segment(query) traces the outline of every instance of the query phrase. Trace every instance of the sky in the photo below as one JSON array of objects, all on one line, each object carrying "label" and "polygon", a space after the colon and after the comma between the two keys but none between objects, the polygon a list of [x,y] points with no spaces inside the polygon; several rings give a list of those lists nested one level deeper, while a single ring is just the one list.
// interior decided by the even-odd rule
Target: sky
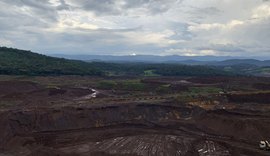
[{"label": "sky", "polygon": [[270,57],[270,0],[0,0],[0,46],[4,46],[30,50],[45,54],[66,54],[131,55],[172,55],[195,56],[213,55],[218,56],[240,56],[251,57],[255,56]]}]

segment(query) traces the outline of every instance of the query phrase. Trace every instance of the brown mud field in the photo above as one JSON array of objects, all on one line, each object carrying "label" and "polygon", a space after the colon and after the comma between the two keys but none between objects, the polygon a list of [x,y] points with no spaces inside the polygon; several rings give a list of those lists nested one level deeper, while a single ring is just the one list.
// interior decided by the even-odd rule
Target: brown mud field
[{"label": "brown mud field", "polygon": [[[270,151],[259,149],[259,140],[270,140],[270,111],[269,98],[270,92],[265,88],[261,89],[259,83],[270,84],[269,78],[263,81],[259,78],[212,78],[216,81],[208,80],[211,78],[153,78],[138,80],[139,78],[112,80],[122,84],[112,89],[105,89],[99,86],[99,82],[110,81],[103,78],[77,77],[0,77],[0,84],[0,155],[11,156],[84,156],[88,155],[99,156],[201,156],[249,156],[270,155]],[[146,89],[133,91],[121,86],[135,82],[139,86],[153,84],[151,90]],[[175,90],[175,85],[186,86],[183,90]],[[170,94],[160,93],[160,88],[165,89]],[[124,92],[127,94],[119,94]]]}]

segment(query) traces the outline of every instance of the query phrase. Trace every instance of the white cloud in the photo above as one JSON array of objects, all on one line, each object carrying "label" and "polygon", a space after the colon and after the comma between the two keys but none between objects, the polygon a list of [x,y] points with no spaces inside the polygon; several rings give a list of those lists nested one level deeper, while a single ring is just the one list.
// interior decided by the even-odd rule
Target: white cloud
[{"label": "white cloud", "polygon": [[132,32],[128,32],[123,35],[130,40],[128,41],[133,43],[129,43],[132,44],[136,45],[139,44],[153,44],[157,46],[164,47],[165,47],[182,42],[177,40],[171,39],[169,38],[176,33],[172,32],[174,31],[169,30],[165,30],[161,32],[136,32],[138,31]]},{"label": "white cloud", "polygon": [[2,38],[0,38],[0,45],[7,46],[12,46],[13,45],[12,41]]},{"label": "white cloud", "polygon": [[76,53],[99,54],[124,54],[129,55],[131,51],[137,54],[155,54],[164,55],[168,54],[191,55],[247,55],[251,56],[256,55],[270,55],[270,2],[261,0],[135,0],[91,0],[87,1],[83,0],[11,0],[0,0],[0,30],[1,36],[0,45],[10,45],[18,48],[29,49],[40,52],[49,53]]},{"label": "white cloud", "polygon": [[191,31],[197,31],[206,30],[208,31],[214,29],[222,29],[226,30],[228,29],[232,29],[240,25],[242,25],[246,22],[237,20],[233,20],[228,23],[224,24],[219,23],[205,24],[200,24],[189,26],[188,30]]},{"label": "white cloud", "polygon": [[262,4],[264,5],[261,5],[253,10],[253,13],[252,18],[259,19],[264,18],[262,19],[269,18],[270,16],[270,6],[266,4]]},{"label": "white cloud", "polygon": [[99,29],[99,26],[94,23],[93,20],[91,22],[91,18],[94,18],[93,15],[88,15],[83,12],[78,13],[69,11],[62,11],[60,12],[59,13],[59,17],[58,21],[55,26],[48,29],[46,29],[50,31],[62,32],[67,31],[71,29],[75,30],[76,29],[80,29],[95,30]]},{"label": "white cloud", "polygon": [[201,50],[187,49],[183,48],[185,49],[170,49],[166,50],[166,55],[174,55],[189,56],[198,56],[213,55],[217,55],[217,52],[213,50]]}]

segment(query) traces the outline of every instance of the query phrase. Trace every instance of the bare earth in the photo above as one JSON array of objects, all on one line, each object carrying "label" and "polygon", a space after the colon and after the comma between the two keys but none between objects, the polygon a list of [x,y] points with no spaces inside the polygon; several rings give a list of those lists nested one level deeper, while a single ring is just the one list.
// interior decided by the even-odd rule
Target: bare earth
[{"label": "bare earth", "polygon": [[[249,156],[270,155],[270,151],[259,150],[258,144],[260,140],[270,140],[270,93],[267,87],[270,83],[270,78],[212,78],[147,78],[140,81],[149,87],[145,91],[117,89],[105,89],[95,85],[100,81],[104,81],[105,78],[64,76],[60,77],[28,77],[0,76],[0,156],[60,156],[64,155],[71,156],[122,156],[178,156],[236,156],[240,155]],[[221,88],[226,91],[209,91],[191,94],[185,89],[190,87],[207,88]],[[169,84],[172,89],[169,93],[157,93],[152,90],[160,85]],[[120,78],[124,80],[135,78]]]}]

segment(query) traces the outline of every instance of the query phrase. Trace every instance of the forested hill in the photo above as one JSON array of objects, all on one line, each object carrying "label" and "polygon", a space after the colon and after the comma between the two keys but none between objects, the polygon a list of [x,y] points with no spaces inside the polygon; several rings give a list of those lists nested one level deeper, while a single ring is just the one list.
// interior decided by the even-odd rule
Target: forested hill
[{"label": "forested hill", "polygon": [[93,75],[98,76],[102,75],[111,76],[205,76],[228,75],[232,74],[216,68],[204,66],[191,66],[176,64],[162,64],[140,63],[116,63],[94,62],[89,63],[81,61],[58,58],[51,57],[35,53],[28,51],[9,48],[4,47],[0,47],[0,74],[17,75]]},{"label": "forested hill", "polygon": [[93,67],[88,63],[81,61],[70,60],[58,58],[51,57],[35,53],[29,51],[14,49],[12,48],[0,47],[0,74],[24,75],[101,75],[102,73],[101,71]]},{"label": "forested hill", "polygon": [[202,66],[194,66],[175,64],[171,64],[161,63],[157,64],[145,63],[112,63],[96,62],[92,62],[93,65],[99,69],[100,69],[109,75],[124,75],[145,76],[228,76],[237,75],[233,73],[225,71],[221,69],[217,69],[216,67]]}]

